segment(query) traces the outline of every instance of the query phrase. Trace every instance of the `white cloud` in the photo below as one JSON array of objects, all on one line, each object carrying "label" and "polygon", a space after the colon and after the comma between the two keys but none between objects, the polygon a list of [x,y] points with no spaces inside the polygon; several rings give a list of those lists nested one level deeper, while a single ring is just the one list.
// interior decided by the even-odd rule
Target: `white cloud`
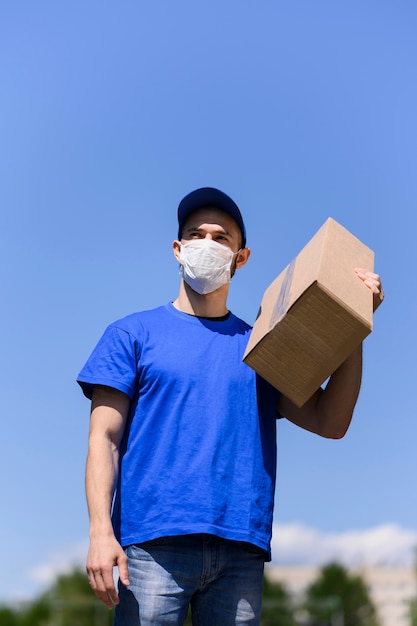
[{"label": "white cloud", "polygon": [[58,553],[53,553],[49,555],[47,559],[29,572],[29,577],[35,582],[41,585],[42,587],[50,585],[59,575],[68,573],[76,568],[84,570],[88,546],[87,541],[83,541],[68,546],[65,550]]},{"label": "white cloud", "polygon": [[365,530],[353,530],[337,533],[327,533],[311,528],[299,523],[275,524],[273,529],[272,552],[272,562],[278,564],[322,565],[330,561],[335,560],[342,563],[346,566],[373,565],[398,566],[413,566],[415,561],[415,550],[417,546],[417,532],[404,529],[394,524],[386,524]]}]

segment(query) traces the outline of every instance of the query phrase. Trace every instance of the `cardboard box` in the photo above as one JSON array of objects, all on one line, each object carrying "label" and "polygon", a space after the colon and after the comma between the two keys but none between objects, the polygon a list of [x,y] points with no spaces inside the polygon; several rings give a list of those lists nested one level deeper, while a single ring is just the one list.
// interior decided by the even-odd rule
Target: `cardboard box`
[{"label": "cardboard box", "polygon": [[245,362],[298,406],[302,406],[372,330],[373,313],[372,292],[359,278],[354,271],[354,267],[362,267],[373,272],[374,262],[374,253],[341,225],[330,217],[297,256],[266,290],[243,358]]}]

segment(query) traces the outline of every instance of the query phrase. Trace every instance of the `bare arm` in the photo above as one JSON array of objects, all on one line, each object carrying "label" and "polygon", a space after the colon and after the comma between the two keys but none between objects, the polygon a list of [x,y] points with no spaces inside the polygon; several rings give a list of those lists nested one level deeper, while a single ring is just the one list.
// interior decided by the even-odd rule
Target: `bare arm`
[{"label": "bare arm", "polygon": [[[360,389],[362,374],[362,344],[352,352],[352,353],[331,376],[325,389],[319,389],[300,409],[284,396],[281,397],[277,408],[281,414],[295,424],[305,429],[324,437],[338,439],[343,437],[349,427]],[[357,267],[356,272],[358,276],[368,287],[373,293],[373,306],[374,312],[384,299],[384,295],[379,275],[367,271]]]},{"label": "bare arm", "polygon": [[115,538],[110,517],[111,506],[118,469],[119,447],[126,423],[130,402],[128,396],[112,388],[96,386],[93,394],[91,411],[89,441],[86,471],[86,492],[90,521],[90,546],[86,567],[90,585],[96,596],[110,609],[119,602],[113,579],[113,567],[118,565],[120,578],[124,585],[129,585],[127,562],[127,558],[122,548]]},{"label": "bare arm", "polygon": [[293,423],[307,430],[324,437],[338,439],[344,436],[350,424],[360,389],[362,369],[362,346],[359,346],[332,375],[325,389],[319,389],[300,409],[284,396],[281,396],[279,404],[279,412]]}]

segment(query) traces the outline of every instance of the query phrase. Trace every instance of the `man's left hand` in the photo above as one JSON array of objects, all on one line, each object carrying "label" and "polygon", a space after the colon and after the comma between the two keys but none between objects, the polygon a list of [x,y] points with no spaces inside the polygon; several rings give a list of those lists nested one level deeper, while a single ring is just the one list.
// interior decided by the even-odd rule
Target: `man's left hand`
[{"label": "man's left hand", "polygon": [[371,290],[373,294],[373,311],[375,312],[384,299],[384,294],[381,281],[379,275],[362,268],[355,268],[355,271],[358,276]]}]

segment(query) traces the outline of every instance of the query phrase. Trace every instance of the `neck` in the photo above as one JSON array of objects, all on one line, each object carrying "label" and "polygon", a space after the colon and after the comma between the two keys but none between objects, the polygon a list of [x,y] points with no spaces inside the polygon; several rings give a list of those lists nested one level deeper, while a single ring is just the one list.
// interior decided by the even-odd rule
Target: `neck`
[{"label": "neck", "polygon": [[178,298],[173,303],[174,307],[183,312],[200,317],[220,317],[226,315],[228,311],[226,304],[229,286],[229,284],[224,285],[212,293],[202,295],[197,293],[182,280],[181,281]]}]

